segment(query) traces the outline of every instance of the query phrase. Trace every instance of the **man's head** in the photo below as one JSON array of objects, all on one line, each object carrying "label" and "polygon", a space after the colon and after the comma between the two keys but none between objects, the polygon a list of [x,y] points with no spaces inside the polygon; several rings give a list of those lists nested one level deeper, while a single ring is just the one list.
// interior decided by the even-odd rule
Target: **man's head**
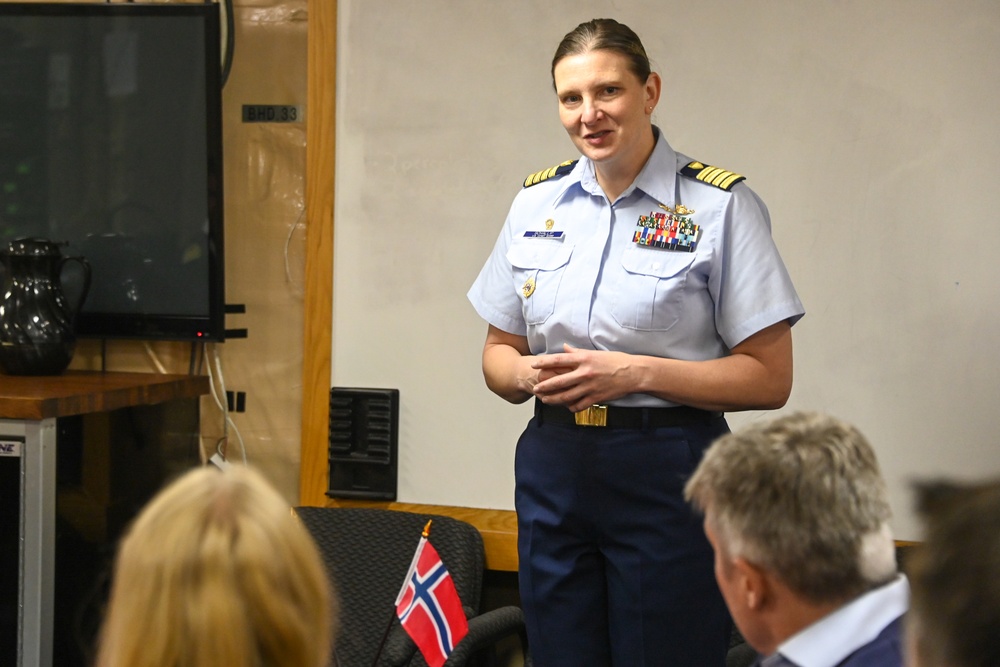
[{"label": "man's head", "polygon": [[912,606],[907,622],[907,632],[910,648],[907,663],[914,667],[982,667],[1000,665],[1000,561],[1000,478],[992,481],[965,485],[937,482],[920,485],[917,490],[917,508],[926,526],[924,541],[906,561],[912,588]]},{"label": "man's head", "polygon": [[[778,618],[784,612],[767,608],[777,586],[802,609],[832,609],[893,578],[896,572],[894,543],[888,525],[890,511],[885,487],[874,452],[862,434],[855,427],[823,414],[800,412],[750,426],[718,439],[709,449],[685,488],[686,498],[705,514],[705,529],[716,550],[716,576],[738,627],[758,651],[784,638],[772,626],[770,634],[754,624],[764,612]],[[755,575],[775,584],[761,590],[753,587]]]}]

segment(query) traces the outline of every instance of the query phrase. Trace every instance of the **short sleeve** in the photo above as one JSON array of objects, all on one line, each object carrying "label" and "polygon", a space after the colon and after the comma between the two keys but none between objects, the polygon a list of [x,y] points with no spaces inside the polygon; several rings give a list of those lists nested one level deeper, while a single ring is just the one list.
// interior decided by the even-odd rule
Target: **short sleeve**
[{"label": "short sleeve", "polygon": [[489,257],[469,291],[467,296],[477,313],[490,324],[508,333],[526,337],[527,329],[523,314],[521,300],[513,285],[511,267],[506,255],[512,239],[511,220],[514,206],[500,233]]},{"label": "short sleeve", "polygon": [[793,326],[804,314],[804,309],[771,234],[771,225],[768,211],[756,195],[745,184],[739,184],[734,189],[724,215],[724,239],[719,250],[721,259],[710,278],[709,287],[716,304],[716,324],[719,334],[730,349],[754,334],[778,322],[787,321]]}]

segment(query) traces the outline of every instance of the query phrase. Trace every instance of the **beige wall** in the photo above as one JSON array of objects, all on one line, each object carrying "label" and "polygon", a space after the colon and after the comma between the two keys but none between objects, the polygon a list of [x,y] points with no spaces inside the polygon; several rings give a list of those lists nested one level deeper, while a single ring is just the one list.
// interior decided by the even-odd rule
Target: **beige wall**
[{"label": "beige wall", "polygon": [[[743,174],[771,208],[774,234],[808,312],[794,330],[796,381],[788,408],[822,409],[854,422],[871,438],[889,479],[899,538],[916,538],[908,485],[912,478],[945,473],[965,477],[1000,473],[994,417],[1000,358],[992,342],[1000,321],[999,227],[994,223],[1000,200],[993,169],[1000,146],[995,110],[1000,102],[1000,5],[992,0],[884,0],[701,2],[674,0],[458,2],[454,0],[342,0],[338,3],[336,191],[331,384],[400,388],[400,501],[511,508],[513,445],[530,412],[491,396],[480,377],[480,352],[486,329],[464,297],[498,234],[511,201],[525,176],[576,155],[558,122],[547,66],[559,39],[582,20],[611,14],[637,29],[664,81],[664,95],[654,117],[678,151]],[[762,417],[762,412],[734,415],[734,425]]]}]

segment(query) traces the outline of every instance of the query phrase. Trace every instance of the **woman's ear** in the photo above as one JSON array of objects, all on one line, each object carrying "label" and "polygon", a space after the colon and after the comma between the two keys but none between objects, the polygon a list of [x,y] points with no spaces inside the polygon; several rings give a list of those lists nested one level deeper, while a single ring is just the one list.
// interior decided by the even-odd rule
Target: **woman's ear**
[{"label": "woman's ear", "polygon": [[661,93],[662,81],[659,75],[655,72],[651,72],[647,79],[645,86],[645,91],[646,95],[645,99],[647,108],[655,108],[659,101]]}]

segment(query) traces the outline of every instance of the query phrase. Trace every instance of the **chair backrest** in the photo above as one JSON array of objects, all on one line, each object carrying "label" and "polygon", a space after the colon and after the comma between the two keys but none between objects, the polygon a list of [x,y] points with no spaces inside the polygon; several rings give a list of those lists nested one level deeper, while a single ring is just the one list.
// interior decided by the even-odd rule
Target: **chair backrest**
[{"label": "chair backrest", "polygon": [[[391,624],[389,647],[378,664],[405,664],[414,650],[395,616],[394,602],[404,580],[424,527],[429,519],[433,520],[429,539],[450,572],[467,613],[473,615],[479,612],[484,562],[483,540],[477,529],[469,524],[449,517],[370,508],[297,507],[295,512],[317,542],[340,599],[340,630],[335,649],[339,667],[365,667],[372,665],[387,630]],[[424,664],[417,654],[412,664]]]}]

